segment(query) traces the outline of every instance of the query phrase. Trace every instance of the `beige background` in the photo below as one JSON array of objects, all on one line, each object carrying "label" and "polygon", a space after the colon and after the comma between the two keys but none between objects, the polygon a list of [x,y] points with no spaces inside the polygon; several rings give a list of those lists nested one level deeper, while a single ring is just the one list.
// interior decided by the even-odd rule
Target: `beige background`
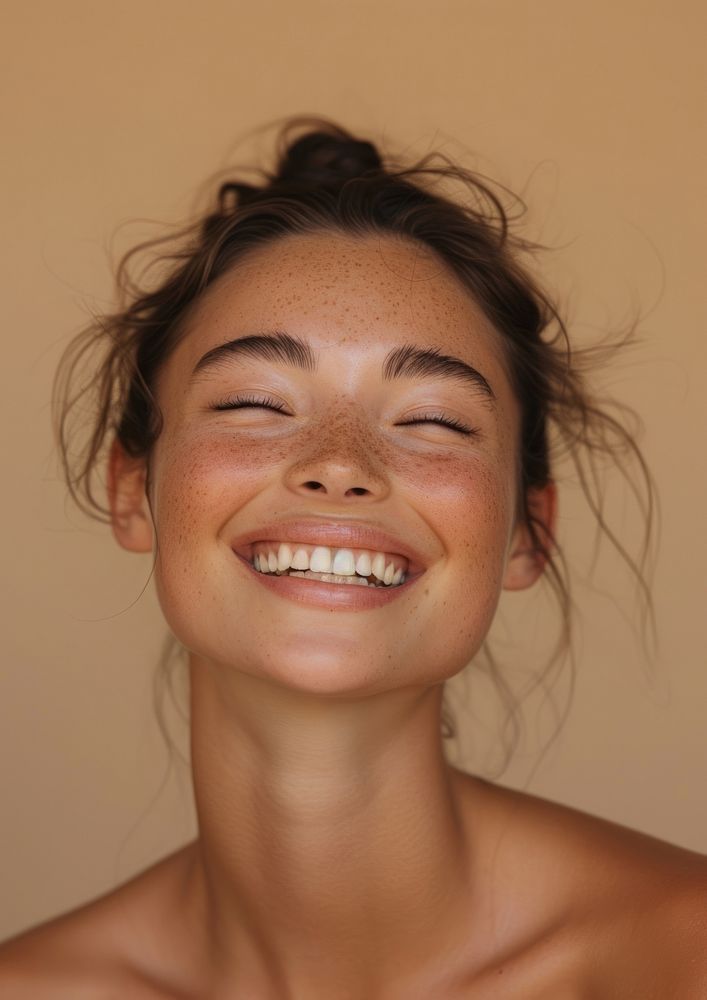
[{"label": "beige background", "polygon": [[[4,648],[0,713],[2,821],[0,936],[96,895],[190,837],[193,828],[187,772],[181,766],[169,771],[154,719],[151,686],[163,632],[152,591],[142,594],[150,563],[118,551],[106,532],[67,508],[52,452],[48,405],[51,377],[62,346],[91,310],[111,302],[107,248],[118,226],[138,217],[176,221],[190,208],[197,185],[231,156],[237,139],[268,119],[304,111],[321,112],[418,154],[439,145],[524,192],[531,206],[528,231],[559,248],[542,267],[569,304],[580,339],[625,322],[638,305],[644,312],[642,346],[607,374],[616,395],[639,409],[646,427],[645,446],[663,497],[663,536],[655,589],[661,645],[651,667],[630,629],[631,591],[611,557],[599,563],[596,592],[580,585],[576,596],[584,612],[574,704],[562,735],[541,759],[536,755],[544,727],[542,706],[531,707],[527,740],[503,780],[693,848],[707,850],[704,719],[707,682],[705,636],[707,352],[705,348],[703,182],[707,166],[699,135],[704,125],[704,4],[696,0],[534,0],[260,0],[252,2],[5,0],[0,60],[3,88],[1,184],[3,241],[2,418],[4,484],[2,586]],[[500,630],[502,653],[515,663],[545,630],[546,603],[541,594],[507,602]],[[562,531],[580,565],[586,565],[591,526],[570,484],[563,493]],[[457,713],[479,768],[494,748],[493,721]],[[118,234],[117,247],[128,246],[133,229]],[[611,500],[621,518],[623,496]],[[631,534],[630,512],[620,530]]]}]

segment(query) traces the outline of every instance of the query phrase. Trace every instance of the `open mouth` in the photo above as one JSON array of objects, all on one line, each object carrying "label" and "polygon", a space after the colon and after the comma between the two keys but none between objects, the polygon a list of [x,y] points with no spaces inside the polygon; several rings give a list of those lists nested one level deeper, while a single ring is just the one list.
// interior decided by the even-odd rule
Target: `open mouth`
[{"label": "open mouth", "polygon": [[393,588],[405,582],[408,570],[408,560],[402,555],[364,549],[341,548],[272,541],[253,543],[250,558],[251,566],[260,573],[278,576],[290,576],[336,584],[369,587]]}]

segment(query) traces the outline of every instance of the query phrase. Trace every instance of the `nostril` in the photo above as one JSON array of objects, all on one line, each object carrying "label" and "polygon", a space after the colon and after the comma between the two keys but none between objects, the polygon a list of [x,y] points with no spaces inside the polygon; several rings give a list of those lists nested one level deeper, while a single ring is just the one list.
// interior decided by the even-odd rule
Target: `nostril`
[{"label": "nostril", "polygon": [[324,488],[322,484],[316,481],[308,481],[304,483],[305,487],[312,490],[321,490]]},{"label": "nostril", "polygon": [[347,491],[356,495],[365,495],[369,492],[366,488],[358,487],[354,487]]}]

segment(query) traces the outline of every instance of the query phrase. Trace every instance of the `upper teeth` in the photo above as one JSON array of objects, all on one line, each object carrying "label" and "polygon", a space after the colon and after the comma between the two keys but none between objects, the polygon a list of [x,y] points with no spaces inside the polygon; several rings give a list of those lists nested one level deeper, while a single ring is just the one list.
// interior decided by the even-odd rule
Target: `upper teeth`
[{"label": "upper teeth", "polygon": [[253,565],[262,573],[283,573],[290,570],[330,574],[345,577],[372,577],[386,585],[397,585],[403,581],[408,563],[403,557],[382,552],[304,545],[293,543],[262,542],[255,545],[253,551]]}]

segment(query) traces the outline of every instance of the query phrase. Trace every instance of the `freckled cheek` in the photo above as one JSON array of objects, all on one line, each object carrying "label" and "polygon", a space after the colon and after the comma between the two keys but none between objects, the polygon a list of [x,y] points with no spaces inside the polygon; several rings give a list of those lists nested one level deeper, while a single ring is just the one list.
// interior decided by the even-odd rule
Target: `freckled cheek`
[{"label": "freckled cheek", "polygon": [[502,463],[493,459],[463,456],[427,457],[414,469],[400,470],[412,485],[418,507],[423,514],[427,512],[441,532],[450,552],[468,553],[469,557],[485,552],[491,554],[502,550],[506,543],[512,510],[512,485]]},{"label": "freckled cheek", "polygon": [[212,534],[241,505],[263,487],[263,477],[280,465],[288,452],[283,442],[269,444],[261,440],[250,445],[246,442],[211,437],[164,444],[155,463],[153,485],[153,513],[160,537],[169,535],[176,541],[184,541],[185,535]]},{"label": "freckled cheek", "polygon": [[[429,519],[440,536],[446,552],[445,576],[446,586],[440,592],[438,611],[449,622],[454,622],[460,658],[469,660],[477,651],[493,620],[502,588],[513,507],[513,476],[508,474],[508,463],[486,457],[468,461],[442,460],[426,480],[420,479],[419,510],[429,512]],[[454,644],[451,632],[447,637],[451,649]]]}]

